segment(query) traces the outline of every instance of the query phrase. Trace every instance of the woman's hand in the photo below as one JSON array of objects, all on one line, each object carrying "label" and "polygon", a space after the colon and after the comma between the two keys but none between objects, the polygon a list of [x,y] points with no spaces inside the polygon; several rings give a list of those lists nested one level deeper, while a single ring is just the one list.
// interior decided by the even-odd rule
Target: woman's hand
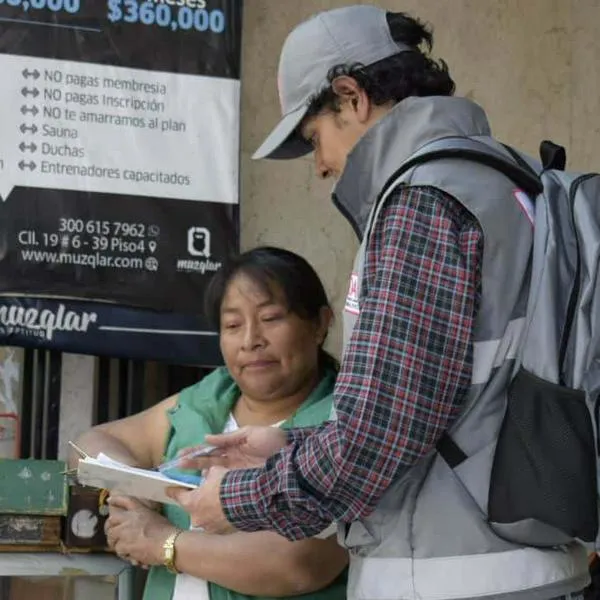
[{"label": "woman's hand", "polygon": [[111,496],[109,500],[109,516],[105,524],[105,530],[109,547],[119,556],[125,560],[144,567],[155,565],[162,565],[164,558],[163,543],[176,529],[166,518],[146,506],[136,499],[123,496]]},{"label": "woman's hand", "polygon": [[220,467],[215,467],[207,470],[204,484],[193,490],[175,487],[167,489],[167,494],[177,502],[190,516],[191,526],[199,527],[208,533],[219,534],[226,534],[236,532],[235,528],[227,521],[220,502],[220,486],[227,469]]},{"label": "woman's hand", "polygon": [[186,469],[195,469],[199,471],[212,467],[219,466],[229,469],[259,468],[263,466],[268,458],[279,451],[287,445],[287,436],[285,431],[277,427],[263,426],[248,426],[231,433],[206,436],[206,443],[216,446],[216,450],[211,455],[194,458],[186,458],[187,454],[193,453],[194,447],[186,449],[180,454],[181,460],[180,467]]},{"label": "woman's hand", "polygon": [[[133,500],[143,506],[154,512],[160,513],[161,508],[162,504],[159,502],[147,499],[141,498],[130,498]],[[116,497],[122,499],[127,497],[121,496],[117,495]],[[110,499],[110,494],[109,497]]]}]

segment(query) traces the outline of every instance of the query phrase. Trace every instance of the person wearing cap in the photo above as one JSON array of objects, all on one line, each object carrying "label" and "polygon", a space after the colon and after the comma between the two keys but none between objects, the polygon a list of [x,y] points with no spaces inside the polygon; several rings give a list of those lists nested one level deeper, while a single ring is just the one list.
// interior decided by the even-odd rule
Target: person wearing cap
[{"label": "person wearing cap", "polygon": [[443,159],[401,171],[403,164],[423,146],[445,138],[476,137],[497,148],[484,111],[470,100],[453,96],[455,85],[444,62],[431,59],[432,33],[416,19],[361,4],[319,13],[296,27],[286,39],[279,62],[278,89],[283,117],[255,154],[255,158],[292,159],[313,152],[317,175],[334,179],[333,201],[361,239],[345,307],[344,355],[334,394],[335,418],[319,428],[290,430],[286,434],[252,427],[206,440],[220,447],[222,457],[189,461],[200,469],[210,465],[204,485],[195,491],[173,491],[173,497],[189,512],[193,523],[212,532],[274,530],[293,541],[318,534],[333,520],[339,523],[338,540],[351,552],[348,598],[370,600],[408,599],[431,600],[479,598],[543,600],[580,597],[589,580],[585,548],[575,543],[539,548],[498,533],[501,527],[487,519],[487,496],[493,455],[524,317],[532,240],[530,217],[516,196],[514,184],[497,170],[462,159]]}]

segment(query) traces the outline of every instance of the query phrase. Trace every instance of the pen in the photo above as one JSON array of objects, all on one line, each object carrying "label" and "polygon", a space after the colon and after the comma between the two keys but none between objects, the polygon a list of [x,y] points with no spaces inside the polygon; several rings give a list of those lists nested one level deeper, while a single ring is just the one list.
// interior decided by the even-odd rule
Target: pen
[{"label": "pen", "polygon": [[196,475],[186,474],[176,471],[174,472],[162,472],[162,474],[175,481],[186,483],[199,486],[205,479],[200,475]]},{"label": "pen", "polygon": [[164,463],[158,466],[157,469],[159,472],[164,473],[167,471],[172,470],[177,468],[183,460],[191,459],[203,456],[209,455],[218,448],[207,444],[203,444],[190,453],[183,456],[180,456],[170,461]]}]

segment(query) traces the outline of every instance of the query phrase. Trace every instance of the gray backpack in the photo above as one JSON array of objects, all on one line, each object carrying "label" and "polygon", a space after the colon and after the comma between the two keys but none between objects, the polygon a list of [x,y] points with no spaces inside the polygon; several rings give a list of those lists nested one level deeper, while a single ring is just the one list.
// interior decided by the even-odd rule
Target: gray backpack
[{"label": "gray backpack", "polygon": [[[477,138],[445,138],[425,146],[402,165],[401,172],[418,164],[444,158],[461,158],[484,164],[501,172],[514,181],[528,200],[535,229],[531,261],[532,276],[524,332],[514,377],[508,390],[507,405],[494,456],[488,499],[488,522],[498,535],[510,541],[533,546],[553,546],[576,540],[593,542],[598,534],[598,502],[597,469],[599,451],[600,389],[600,175],[594,173],[582,174],[564,171],[566,160],[564,149],[550,142],[542,142],[539,163],[505,145],[493,146]],[[437,447],[440,454],[453,467],[457,466],[456,446],[446,435]]]}]

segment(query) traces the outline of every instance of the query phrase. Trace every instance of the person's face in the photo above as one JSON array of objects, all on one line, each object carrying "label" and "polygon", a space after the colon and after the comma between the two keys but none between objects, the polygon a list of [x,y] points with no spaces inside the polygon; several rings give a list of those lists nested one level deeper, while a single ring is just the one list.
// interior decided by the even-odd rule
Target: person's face
[{"label": "person's face", "polygon": [[323,179],[331,177],[337,180],[341,175],[344,169],[348,155],[363,134],[365,130],[361,123],[355,118],[355,113],[346,101],[340,108],[340,112],[333,112],[329,110],[325,110],[314,116],[307,118],[301,127],[301,135],[312,145],[316,171],[318,176]]},{"label": "person's face", "polygon": [[228,285],[221,307],[220,346],[227,368],[244,393],[256,400],[267,400],[287,397],[299,391],[305,384],[316,376],[318,368],[318,349],[324,340],[329,323],[329,312],[324,310],[319,323],[306,320],[289,311],[280,291],[275,289],[273,294],[268,294],[246,275],[241,274],[234,277]]},{"label": "person's face", "polygon": [[348,76],[341,76],[332,81],[332,88],[338,98],[339,110],[335,111],[329,108],[324,109],[316,115],[306,118],[301,124],[299,132],[302,137],[312,145],[317,175],[322,178],[332,177],[337,180],[342,174],[349,154],[360,139],[372,125],[390,110],[391,104],[379,106],[373,104],[365,92],[354,79]]}]

